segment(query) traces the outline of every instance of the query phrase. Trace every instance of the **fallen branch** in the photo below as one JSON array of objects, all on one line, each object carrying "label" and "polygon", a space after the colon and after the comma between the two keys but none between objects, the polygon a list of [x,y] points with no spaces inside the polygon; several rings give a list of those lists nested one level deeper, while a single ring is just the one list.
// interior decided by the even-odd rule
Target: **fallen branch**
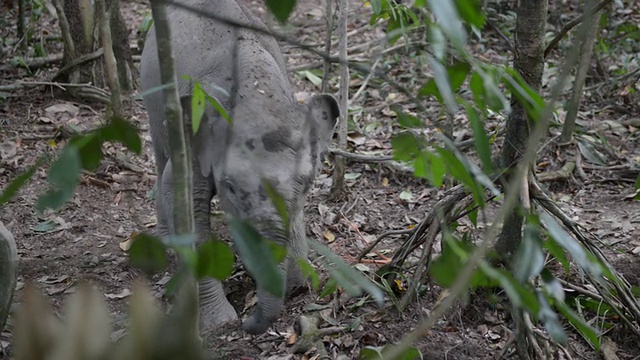
[{"label": "fallen branch", "polygon": [[63,58],[63,54],[51,54],[44,57],[30,58],[22,59],[14,64],[6,64],[0,65],[0,71],[9,71],[16,68],[23,68],[32,71],[53,64],[60,62]]},{"label": "fallen branch", "polygon": [[557,181],[564,180],[568,179],[576,168],[576,161],[567,161],[561,169],[553,171],[549,171],[544,173],[537,174],[538,181],[543,182]]}]

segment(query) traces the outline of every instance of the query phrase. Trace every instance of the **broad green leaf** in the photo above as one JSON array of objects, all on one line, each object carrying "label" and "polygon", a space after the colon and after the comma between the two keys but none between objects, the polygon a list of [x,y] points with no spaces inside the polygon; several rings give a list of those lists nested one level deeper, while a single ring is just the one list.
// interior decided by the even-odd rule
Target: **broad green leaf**
[{"label": "broad green leaf", "polygon": [[491,147],[489,143],[489,140],[485,131],[483,122],[481,120],[476,110],[472,106],[468,105],[466,107],[467,113],[472,129],[474,136],[474,145],[478,155],[483,165],[483,172],[490,174],[493,172],[493,166],[491,156]]},{"label": "broad green leaf", "polygon": [[224,108],[218,101],[218,100],[211,96],[207,95],[206,97],[208,101],[221,116],[231,125],[233,125],[233,121],[227,112]]},{"label": "broad green leaf", "polygon": [[[445,240],[442,244],[442,255],[436,259],[429,270],[429,274],[436,282],[445,287],[450,287],[454,284],[458,277],[459,272],[463,269],[467,261],[472,248],[470,244],[464,243],[456,239],[451,233],[447,232],[443,235]],[[469,288],[472,289],[483,286],[493,286],[498,284],[478,269],[475,269],[469,282]]]},{"label": "broad green leaf", "polygon": [[293,10],[296,4],[296,0],[266,0],[267,7],[279,21],[283,23],[286,21]]},{"label": "broad green leaf", "polygon": [[284,295],[284,283],[281,271],[267,242],[255,229],[246,222],[238,219],[232,219],[230,224],[231,232],[239,254],[247,270],[252,276],[259,286],[263,288],[273,295],[282,298]]},{"label": "broad green leaf", "polygon": [[121,143],[127,147],[130,150],[137,154],[141,153],[142,147],[142,143],[137,130],[136,127],[124,119],[116,117],[112,117],[109,121],[109,123],[98,130],[100,141],[116,141]]},{"label": "broad green leaf", "polygon": [[422,120],[412,115],[403,112],[401,108],[395,105],[392,109],[397,115],[398,122],[402,127],[407,128],[412,128],[423,127],[424,125]]},{"label": "broad green leaf", "polygon": [[391,139],[391,143],[393,150],[393,155],[396,160],[405,161],[413,161],[420,152],[422,147],[421,142],[415,135],[409,132],[405,132],[397,135]]},{"label": "broad green leaf", "polygon": [[444,176],[446,172],[446,167],[441,157],[436,153],[426,150],[420,153],[415,159],[414,164],[414,176],[427,179],[434,187],[440,187],[443,182]]},{"label": "broad green leaf", "polygon": [[206,104],[205,97],[206,96],[199,83],[200,82],[195,82],[191,99],[191,117],[192,131],[195,136],[200,126],[201,121],[204,114]]},{"label": "broad green leaf", "polygon": [[598,263],[590,259],[589,258],[585,249],[557,223],[555,219],[550,216],[546,213],[542,213],[540,217],[548,231],[550,236],[561,246],[566,250],[579,265],[583,269],[588,271],[599,278],[602,276],[601,268]]},{"label": "broad green leaf", "polygon": [[322,78],[311,71],[309,70],[301,70],[303,71],[299,71],[300,75],[304,77],[317,87],[320,87],[322,83]]},{"label": "broad green leaf", "polygon": [[139,26],[139,31],[142,36],[146,36],[146,35],[150,28],[153,24],[153,17],[151,12],[147,12],[143,18]]},{"label": "broad green leaf", "polygon": [[585,319],[578,314],[573,310],[564,302],[555,301],[554,304],[557,308],[563,315],[581,335],[586,340],[595,347],[596,351],[600,349],[600,338],[597,331],[586,322]]},{"label": "broad green leaf", "polygon": [[305,277],[311,279],[312,287],[314,291],[318,291],[320,285],[320,281],[319,276],[313,267],[306,259],[302,258],[298,258],[298,264],[301,270]]},{"label": "broad green leaf", "polygon": [[263,178],[262,183],[266,191],[268,196],[272,202],[278,213],[284,225],[284,229],[288,232],[290,228],[289,217],[286,201],[284,199],[273,187],[269,182],[269,181]]},{"label": "broad green leaf", "polygon": [[516,253],[513,261],[514,273],[515,278],[521,283],[525,283],[533,277],[539,275],[540,271],[543,269],[545,256],[542,250],[541,237],[539,230],[534,224],[527,223],[524,231],[524,235],[521,243]]},{"label": "broad green leaf", "polygon": [[[457,112],[458,108],[455,98],[454,90],[452,82],[450,80],[445,66],[432,56],[427,56],[426,58],[433,72],[433,79],[437,87],[442,100],[441,100],[448,109],[451,114],[455,114]],[[446,2],[450,0],[442,0]]]},{"label": "broad green leaf", "polygon": [[551,337],[554,341],[560,344],[566,344],[567,340],[567,336],[564,330],[557,313],[553,310],[549,303],[543,294],[538,293],[538,301],[540,305],[540,309],[537,316],[543,323],[547,331]]},{"label": "broad green leaf", "polygon": [[37,168],[41,166],[44,161],[46,161],[47,157],[42,157],[35,161],[34,165],[30,166],[27,170],[13,179],[2,191],[0,195],[0,207],[1,207],[12,199],[15,195],[26,183],[33,175],[37,169]]},{"label": "broad green leaf", "polygon": [[81,159],[78,149],[74,146],[66,146],[61,155],[53,164],[49,172],[48,178],[50,185],[50,189],[38,198],[36,206],[37,210],[41,212],[46,208],[57,209],[73,196],[75,188],[79,180],[79,176],[81,169]]},{"label": "broad green leaf", "polygon": [[544,248],[546,248],[553,257],[562,264],[566,272],[569,273],[570,269],[570,264],[563,249],[553,238],[549,237],[543,243]]},{"label": "broad green leaf", "polygon": [[81,159],[82,168],[91,171],[95,171],[101,163],[103,157],[102,148],[102,142],[99,130],[73,139],[68,144],[76,147],[81,150],[79,151]]},{"label": "broad green leaf", "polygon": [[[471,171],[473,169],[470,163],[463,163],[457,155],[448,149],[440,148],[436,148],[446,166],[450,174],[464,185],[471,191],[478,206],[483,207],[486,202],[483,189],[478,184],[475,179],[480,177],[482,175],[480,171],[475,171],[475,178]],[[486,184],[491,187],[492,192],[498,191],[488,178],[484,175],[483,185]]]},{"label": "broad green leaf", "polygon": [[34,232],[47,232],[52,230],[55,229],[58,224],[53,220],[49,219],[47,220],[39,223],[31,228]]},{"label": "broad green leaf", "polygon": [[428,4],[432,14],[436,17],[438,23],[454,46],[456,48],[461,49],[465,44],[467,40],[467,35],[463,26],[463,23],[459,16],[453,0],[441,0],[437,1],[429,1]]},{"label": "broad green leaf", "polygon": [[333,278],[329,278],[322,289],[320,296],[320,298],[324,298],[336,292],[338,287],[338,285],[335,279]]},{"label": "broad green leaf", "polygon": [[436,23],[431,22],[427,23],[428,29],[429,42],[431,50],[435,58],[440,61],[444,61],[447,53],[447,42],[444,34],[439,26]]},{"label": "broad green leaf", "polygon": [[129,251],[129,258],[131,266],[142,270],[149,274],[153,274],[163,270],[169,265],[166,251],[166,247],[162,241],[157,237],[142,233],[138,235],[134,238]]},{"label": "broad green leaf", "polygon": [[383,2],[386,3],[386,4],[388,8],[388,0],[370,0],[369,2],[375,15],[380,15],[383,9]]},{"label": "broad green leaf", "polygon": [[208,241],[199,246],[197,250],[197,277],[200,278],[207,276],[221,280],[225,279],[232,274],[235,258],[232,249],[224,242],[216,240]]},{"label": "broad green leaf", "polygon": [[335,254],[326,246],[314,240],[310,239],[309,243],[310,247],[317,251],[320,255],[324,256],[328,271],[332,278],[346,291],[353,296],[359,296],[363,290],[368,293],[374,299],[378,306],[382,306],[384,299],[384,295],[381,289],[359,271],[355,269],[348,264],[340,257]]},{"label": "broad green leaf", "polygon": [[529,288],[525,287],[514,279],[510,273],[502,269],[496,269],[485,263],[481,263],[480,267],[485,274],[498,282],[508,296],[510,301],[515,307],[522,308],[533,314],[538,314],[540,307],[538,299],[534,292]]},{"label": "broad green leaf", "polygon": [[481,2],[478,0],[455,0],[456,6],[458,11],[460,15],[466,23],[470,24],[479,29],[483,28],[485,21],[485,16],[481,6]]},{"label": "broad green leaf", "polygon": [[506,74],[502,79],[504,84],[511,92],[520,104],[522,104],[526,111],[530,121],[537,122],[540,118],[540,114],[544,106],[544,102],[541,96],[528,85],[516,70],[510,68],[506,68]]},{"label": "broad green leaf", "polygon": [[541,278],[544,282],[545,288],[548,294],[558,301],[565,301],[565,292],[563,287],[559,280],[553,276],[553,274],[546,268],[541,271]]},{"label": "broad green leaf", "polygon": [[[360,351],[358,359],[361,360],[381,360],[385,359],[384,355],[386,351],[390,349],[393,345],[384,345],[386,346],[378,347],[366,346]],[[413,347],[409,347],[404,349],[401,354],[393,359],[400,360],[412,360],[423,359],[423,355],[417,348]]]}]

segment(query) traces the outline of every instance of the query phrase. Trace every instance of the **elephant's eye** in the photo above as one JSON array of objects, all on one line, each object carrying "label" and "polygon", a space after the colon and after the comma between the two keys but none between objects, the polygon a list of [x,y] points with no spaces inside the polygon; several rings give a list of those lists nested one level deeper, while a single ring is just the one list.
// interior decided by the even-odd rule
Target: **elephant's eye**
[{"label": "elephant's eye", "polygon": [[232,182],[228,180],[225,180],[224,185],[227,191],[231,194],[235,196],[236,195],[236,191],[234,186]]}]

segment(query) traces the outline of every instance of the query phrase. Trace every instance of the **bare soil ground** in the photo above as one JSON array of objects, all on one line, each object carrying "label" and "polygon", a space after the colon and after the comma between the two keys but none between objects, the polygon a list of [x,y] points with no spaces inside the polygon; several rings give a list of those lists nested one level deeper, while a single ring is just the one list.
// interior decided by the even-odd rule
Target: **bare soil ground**
[{"label": "bare soil ground", "polygon": [[[115,146],[105,148],[106,157],[98,171],[84,174],[73,200],[57,212],[36,213],[35,199],[46,190],[46,168],[41,169],[12,202],[2,209],[0,218],[17,239],[20,259],[20,278],[15,303],[20,304],[24,282],[35,283],[58,310],[79,281],[89,280],[106,295],[116,331],[125,327],[127,304],[133,281],[141,275],[128,265],[127,254],[120,246],[136,232],[153,232],[156,220],[153,202],[148,195],[156,178],[145,112],[140,102],[129,102],[127,113],[141,130],[145,151],[136,157]],[[598,235],[610,260],[632,285],[640,287],[640,206],[631,197],[640,159],[637,129],[632,126],[617,126],[624,120],[638,116],[637,96],[630,106],[624,95],[603,94],[593,91],[581,105],[580,125],[609,144],[605,165],[595,165],[585,161],[580,168],[586,176],[549,183],[549,187],[565,211],[588,230]],[[309,236],[325,240],[334,251],[351,261],[375,238],[386,231],[408,229],[427,215],[444,192],[410,176],[366,163],[349,162],[348,193],[340,202],[329,201],[332,167],[327,163],[310,195],[306,210]],[[327,335],[321,340],[331,357],[355,358],[362,347],[395,343],[431,311],[443,290],[434,284],[427,294],[400,314],[390,301],[382,308],[355,298],[336,306],[334,297],[322,298],[311,290],[289,299],[282,317],[268,333],[254,338],[232,328],[208,338],[212,357],[223,359],[312,359],[316,353],[313,348],[306,354],[289,355],[296,318],[324,305],[333,310],[322,312],[323,327],[342,327],[346,330]],[[89,129],[103,121],[103,106],[56,99],[39,86],[12,92],[5,102],[0,100],[0,188],[31,165],[44,153],[54,154],[67,140],[55,130],[66,123]],[[514,326],[502,302],[490,302],[486,293],[471,294],[417,343],[426,359],[492,359],[500,356]],[[396,90],[373,79],[351,106],[356,126],[350,133],[350,150],[389,155],[391,135],[396,124],[388,105],[398,103],[408,111],[416,110]],[[371,63],[382,35],[381,27],[367,27],[371,10],[356,0],[352,0],[349,42],[354,59]],[[322,48],[325,29],[322,4],[309,0],[300,0],[290,25],[282,29],[298,41]],[[55,67],[45,67],[32,74],[6,66],[14,55],[16,28],[10,12],[2,13],[6,24],[0,31],[2,37],[9,40],[4,47],[0,86],[26,81],[48,81],[55,72]],[[417,68],[413,52],[399,47],[382,57],[378,66],[397,81],[411,88],[425,79],[423,64]],[[471,50],[496,63],[507,63],[510,58],[506,45],[494,30],[485,30],[483,40],[472,41]],[[251,280],[240,267],[228,283],[229,297],[243,317],[251,311],[247,307],[253,299]],[[619,359],[639,359],[638,341],[617,323],[607,335],[617,344]],[[122,1],[122,12],[131,32],[132,43],[136,42],[137,27],[148,8],[146,1]],[[297,70],[321,59],[283,43],[289,67]],[[570,336],[568,351],[576,359],[595,359],[600,357],[567,326]],[[568,156],[557,149],[542,152],[539,172],[560,168]],[[422,116],[427,121],[426,135],[441,128],[444,116],[436,102],[431,102]],[[291,75],[298,96],[319,92],[307,73],[293,71]],[[57,21],[46,13],[35,28],[43,34],[59,34]],[[468,140],[471,135],[466,119],[455,118],[456,140]],[[375,249],[387,255],[405,238],[391,235]],[[150,282],[158,298],[162,297],[169,273],[156,276]],[[12,319],[1,336],[5,356],[11,355]],[[628,13],[616,8],[612,15],[640,18],[640,6],[631,4]],[[44,44],[48,54],[62,53],[62,44],[55,39]],[[255,0],[243,1],[266,19],[263,3]],[[352,78],[351,93],[356,93],[364,81],[364,75]],[[337,67],[333,68],[332,92],[337,89]],[[500,28],[513,29],[513,18],[507,18]],[[488,126],[503,126],[503,119],[496,116]],[[224,238],[224,223],[217,220]],[[561,130],[553,127],[552,137]],[[369,263],[368,267],[374,271],[377,265]]]}]

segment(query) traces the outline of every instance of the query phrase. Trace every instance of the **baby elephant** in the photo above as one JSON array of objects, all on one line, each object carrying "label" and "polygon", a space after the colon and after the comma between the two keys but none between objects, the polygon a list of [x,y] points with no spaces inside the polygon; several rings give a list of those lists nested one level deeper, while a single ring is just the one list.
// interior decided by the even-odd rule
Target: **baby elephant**
[{"label": "baby elephant", "polygon": [[[200,83],[208,94],[216,98],[232,118],[232,126],[208,104],[198,132],[192,138],[193,161],[194,209],[198,242],[210,239],[210,201],[216,193],[223,209],[230,215],[253,224],[261,234],[287,247],[288,255],[281,267],[288,291],[304,281],[295,259],[308,255],[303,210],[307,193],[313,182],[321,155],[328,147],[340,113],[336,100],[331,95],[316,95],[301,105],[294,99],[283,57],[275,38],[246,28],[235,27],[170,5],[168,9],[179,91],[184,106],[188,106],[193,84],[181,76],[186,75]],[[172,175],[162,90],[144,96],[157,166],[158,182],[157,208],[159,235],[164,236],[173,233],[172,214]],[[200,282],[201,329],[210,329],[237,319],[237,314],[227,299],[220,281],[208,278]],[[235,22],[266,30],[266,26],[247,9],[233,0],[179,0],[184,4]],[[259,334],[267,330],[278,316],[284,302],[259,287],[257,308],[242,326],[248,333]],[[143,92],[161,85],[155,30],[153,26],[148,33],[141,61],[141,82]],[[290,225],[287,231],[263,184],[264,178],[286,202]]]}]

